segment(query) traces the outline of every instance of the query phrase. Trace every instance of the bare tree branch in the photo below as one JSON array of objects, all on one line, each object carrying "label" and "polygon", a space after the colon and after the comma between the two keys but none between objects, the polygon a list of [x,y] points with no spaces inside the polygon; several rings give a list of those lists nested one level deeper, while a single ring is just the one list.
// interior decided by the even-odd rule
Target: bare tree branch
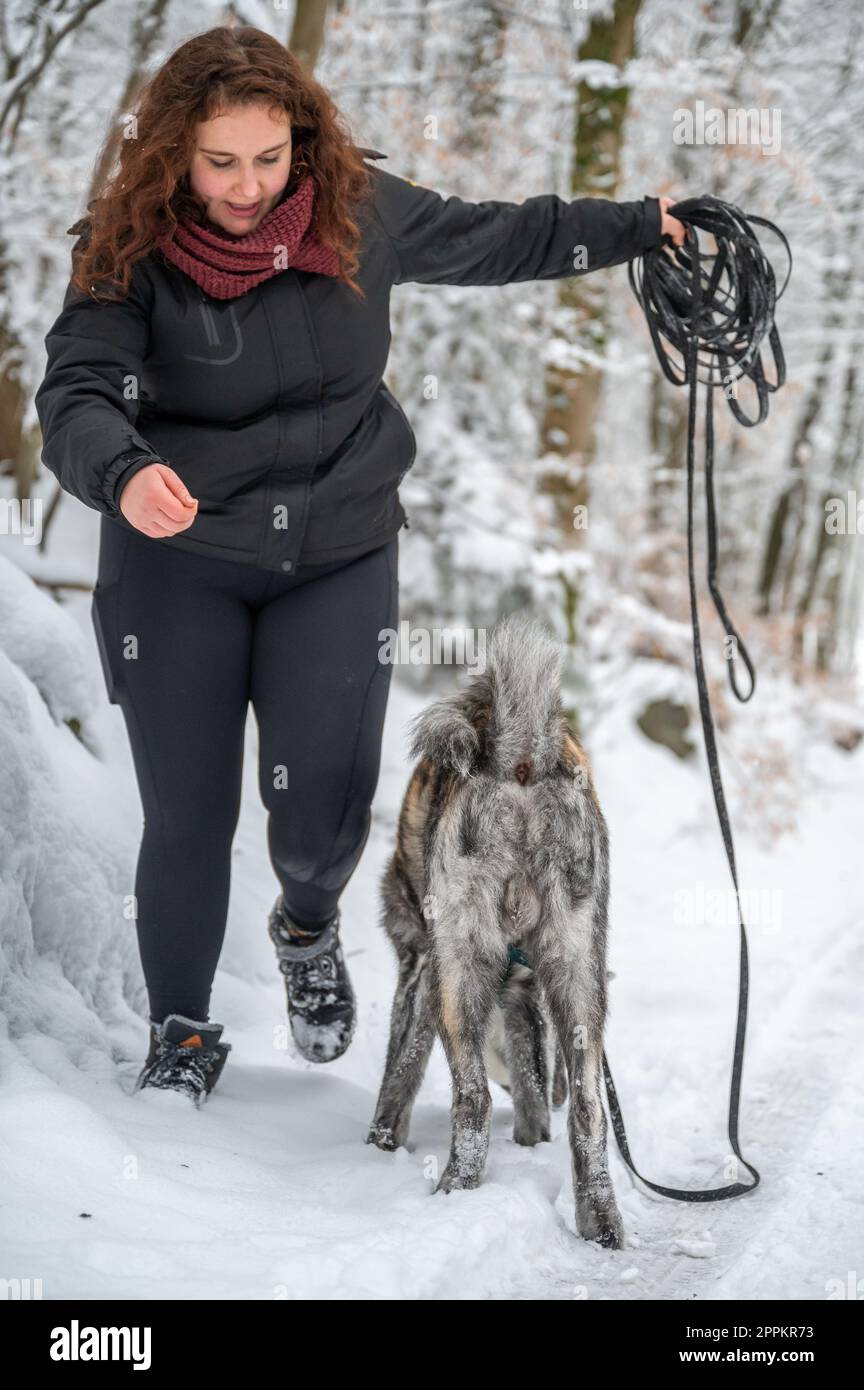
[{"label": "bare tree branch", "polygon": [[[74,0],[74,8],[69,0],[55,0],[53,5],[35,4],[27,17],[32,36],[17,55],[11,51],[4,27],[4,48],[6,63],[3,86],[4,90],[0,107],[0,142],[8,142],[7,149],[13,146],[28,100],[50,60],[69,33],[78,28],[90,14],[104,0]],[[64,22],[55,27],[55,20],[61,16],[66,16]]]}]

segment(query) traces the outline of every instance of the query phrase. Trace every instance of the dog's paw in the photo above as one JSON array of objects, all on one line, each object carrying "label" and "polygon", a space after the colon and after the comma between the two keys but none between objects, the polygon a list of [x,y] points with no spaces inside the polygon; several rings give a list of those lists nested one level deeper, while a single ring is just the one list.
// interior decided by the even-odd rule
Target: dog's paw
[{"label": "dog's paw", "polygon": [[577,1208],[576,1221],[578,1232],[584,1239],[594,1242],[607,1249],[623,1249],[625,1245],[625,1235],[622,1218],[616,1207],[605,1210],[592,1210],[580,1213]]},{"label": "dog's paw", "polygon": [[434,1193],[441,1191],[446,1192],[475,1189],[479,1186],[482,1175],[478,1174],[468,1174],[460,1173],[448,1164],[434,1189]]},{"label": "dog's paw", "polygon": [[400,1146],[400,1141],[392,1127],[373,1122],[370,1126],[365,1142],[369,1144],[373,1144],[384,1151],[393,1152]]},{"label": "dog's paw", "polygon": [[533,1120],[533,1121],[514,1122],[513,1135],[513,1143],[525,1146],[533,1146],[542,1142],[550,1142],[550,1126],[548,1120]]},{"label": "dog's paw", "polygon": [[620,1224],[601,1223],[598,1233],[593,1239],[603,1248],[616,1250],[625,1248],[625,1234]]}]

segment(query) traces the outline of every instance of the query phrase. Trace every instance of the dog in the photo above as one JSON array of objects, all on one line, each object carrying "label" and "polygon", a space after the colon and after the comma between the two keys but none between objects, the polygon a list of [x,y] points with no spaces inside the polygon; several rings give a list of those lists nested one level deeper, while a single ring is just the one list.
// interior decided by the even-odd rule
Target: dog
[{"label": "dog", "polygon": [[436,1036],[440,1036],[453,1078],[450,1156],[434,1192],[477,1188],[485,1171],[491,1123],[490,1076],[508,1089],[513,1100],[513,1141],[528,1146],[550,1139],[550,1106],[568,1102],[567,1125],[571,1154],[576,1228],[581,1236],[608,1248],[622,1248],[625,1234],[608,1171],[606,1118],[602,1098],[604,1024],[607,1010],[608,830],[597,798],[588,757],[562,710],[560,689],[563,649],[537,620],[518,612],[499,621],[489,635],[486,667],[463,689],[435,702],[412,720],[410,757],[416,760],[401,806],[394,850],[379,880],[382,926],[396,952],[398,970],[384,1074],[366,1142],[391,1151],[406,1143],[412,1109]]}]

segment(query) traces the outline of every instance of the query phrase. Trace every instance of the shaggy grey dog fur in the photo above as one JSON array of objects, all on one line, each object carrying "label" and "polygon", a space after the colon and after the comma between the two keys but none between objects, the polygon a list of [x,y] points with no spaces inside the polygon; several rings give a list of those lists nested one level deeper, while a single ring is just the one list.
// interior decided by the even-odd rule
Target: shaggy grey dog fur
[{"label": "shaggy grey dog fur", "polygon": [[[586,755],[562,711],[560,689],[563,649],[534,618],[516,613],[499,622],[490,634],[486,669],[461,690],[431,705],[415,719],[410,753],[417,761],[402,802],[395,849],[381,877],[382,925],[397,953],[398,974],[384,1075],[367,1141],[390,1151],[406,1142],[413,1104],[436,1036],[440,1036],[453,1076],[451,1151],[435,1192],[477,1187],[485,1169],[491,1120],[490,1074],[512,1094],[515,1142],[530,1145],[550,1139],[550,1105],[569,1097],[568,1120],[577,1229],[583,1237],[615,1249],[623,1244],[623,1228],[608,1171],[606,1118],[602,1099],[604,1026],[607,1008],[608,836]],[[512,946],[529,961],[514,964]]]}]

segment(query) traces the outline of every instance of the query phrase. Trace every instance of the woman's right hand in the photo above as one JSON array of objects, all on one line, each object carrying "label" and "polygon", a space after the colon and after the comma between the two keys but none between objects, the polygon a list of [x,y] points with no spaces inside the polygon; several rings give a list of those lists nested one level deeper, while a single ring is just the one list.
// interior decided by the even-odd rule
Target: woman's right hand
[{"label": "woman's right hand", "polygon": [[688,227],[670,214],[668,208],[682,200],[660,195],[659,200],[661,215],[661,235],[669,235],[675,246],[683,246],[686,239],[691,239],[691,234]]},{"label": "woman's right hand", "polygon": [[186,486],[176,472],[164,463],[156,463],[139,470],[123,488],[119,500],[119,508],[123,515],[136,529],[153,538],[171,536],[189,528],[197,516],[198,501],[190,496]]}]

